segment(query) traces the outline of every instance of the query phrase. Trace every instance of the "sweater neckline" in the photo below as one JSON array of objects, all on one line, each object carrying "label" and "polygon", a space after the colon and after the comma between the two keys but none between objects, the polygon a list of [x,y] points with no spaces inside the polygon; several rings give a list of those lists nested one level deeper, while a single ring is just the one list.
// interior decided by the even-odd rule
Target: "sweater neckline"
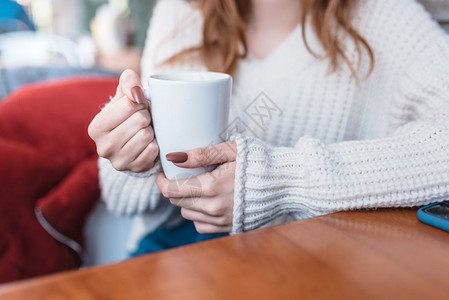
[{"label": "sweater neckline", "polygon": [[255,57],[252,53],[248,53],[247,55],[247,59],[254,62],[259,63],[263,63],[261,64],[267,63],[272,60],[280,54],[283,50],[285,48],[290,44],[292,40],[296,40],[295,39],[299,33],[299,31],[301,27],[299,23],[286,37],[281,43],[266,56],[263,58],[259,58]]}]

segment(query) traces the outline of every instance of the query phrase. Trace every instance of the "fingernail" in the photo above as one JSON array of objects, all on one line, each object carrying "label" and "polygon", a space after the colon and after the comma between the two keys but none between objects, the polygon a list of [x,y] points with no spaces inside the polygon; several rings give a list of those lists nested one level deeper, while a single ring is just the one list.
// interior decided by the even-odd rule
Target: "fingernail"
[{"label": "fingernail", "polygon": [[134,86],[131,90],[131,94],[135,101],[140,104],[140,103],[144,103],[145,99],[146,99],[143,92],[141,87],[137,86]]},{"label": "fingernail", "polygon": [[166,159],[174,163],[182,163],[186,161],[187,161],[188,157],[187,153],[183,152],[172,152],[174,153],[169,153],[166,155]]}]

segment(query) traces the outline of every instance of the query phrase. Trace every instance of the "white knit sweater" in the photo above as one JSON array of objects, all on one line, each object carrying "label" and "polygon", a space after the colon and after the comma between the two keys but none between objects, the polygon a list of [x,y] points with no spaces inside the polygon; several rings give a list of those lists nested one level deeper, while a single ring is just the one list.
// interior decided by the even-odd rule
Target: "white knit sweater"
[{"label": "white knit sweater", "polygon": [[[235,138],[238,148],[234,198],[233,233],[256,229],[269,223],[279,216],[288,216],[298,219],[339,211],[367,208],[416,206],[439,200],[449,199],[449,39],[418,3],[413,0],[361,0],[353,23],[374,50],[375,68],[370,77],[359,84],[352,78],[348,67],[344,65],[338,72],[329,73],[329,61],[316,59],[305,49],[299,25],[278,48],[265,59],[260,60],[250,56],[242,61],[235,76],[230,118],[231,128],[241,128]],[[109,208],[119,214],[140,215],[140,234],[150,231],[178,215],[179,211],[162,198],[155,184],[155,176],[161,170],[159,166],[143,174],[124,173],[114,170],[108,160],[100,159],[100,176],[104,198]],[[160,0],[154,11],[142,64],[143,79],[152,73],[175,68],[157,66],[159,62],[185,48],[200,43],[202,20],[199,12],[182,0]],[[187,61],[177,65],[175,69],[204,70],[204,66]],[[307,34],[311,48],[320,53],[322,49],[309,27]],[[363,55],[360,77],[369,69],[369,58]],[[355,47],[348,41],[345,48],[355,62]]]}]

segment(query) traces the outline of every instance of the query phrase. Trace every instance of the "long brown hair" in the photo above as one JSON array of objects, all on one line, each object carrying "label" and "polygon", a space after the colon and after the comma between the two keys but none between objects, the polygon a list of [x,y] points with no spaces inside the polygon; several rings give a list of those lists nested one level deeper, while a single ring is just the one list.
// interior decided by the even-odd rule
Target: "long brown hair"
[{"label": "long brown hair", "polygon": [[[360,67],[362,55],[364,51],[369,55],[370,63],[367,76],[372,72],[374,65],[374,56],[372,50],[367,42],[351,24],[353,10],[359,0],[297,0],[302,2],[302,14],[301,18],[302,34],[305,44],[310,53],[319,59],[329,59],[331,71],[337,70],[341,65],[341,60],[348,65],[353,76],[358,79],[357,72]],[[169,58],[166,62],[173,62],[188,54],[197,53],[204,63],[208,70],[232,74],[236,71],[239,61],[247,55],[247,45],[245,31],[246,22],[251,10],[251,0],[196,0],[204,19],[202,42],[198,47],[187,49]],[[308,45],[305,27],[309,22],[313,29],[324,50],[324,56],[318,54]],[[358,57],[357,62],[353,62],[347,55],[339,37],[342,37],[341,33],[346,34],[354,43]]]}]

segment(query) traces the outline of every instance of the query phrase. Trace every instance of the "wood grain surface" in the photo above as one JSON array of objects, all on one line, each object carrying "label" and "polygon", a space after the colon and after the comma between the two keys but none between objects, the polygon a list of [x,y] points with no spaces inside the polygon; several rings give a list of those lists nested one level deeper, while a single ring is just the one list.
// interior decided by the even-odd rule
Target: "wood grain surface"
[{"label": "wood grain surface", "polygon": [[0,299],[248,299],[449,299],[449,233],[421,224],[416,217],[416,209],[388,209],[372,211],[338,213],[206,242],[132,259],[116,264],[69,272],[6,285],[0,287]]}]

